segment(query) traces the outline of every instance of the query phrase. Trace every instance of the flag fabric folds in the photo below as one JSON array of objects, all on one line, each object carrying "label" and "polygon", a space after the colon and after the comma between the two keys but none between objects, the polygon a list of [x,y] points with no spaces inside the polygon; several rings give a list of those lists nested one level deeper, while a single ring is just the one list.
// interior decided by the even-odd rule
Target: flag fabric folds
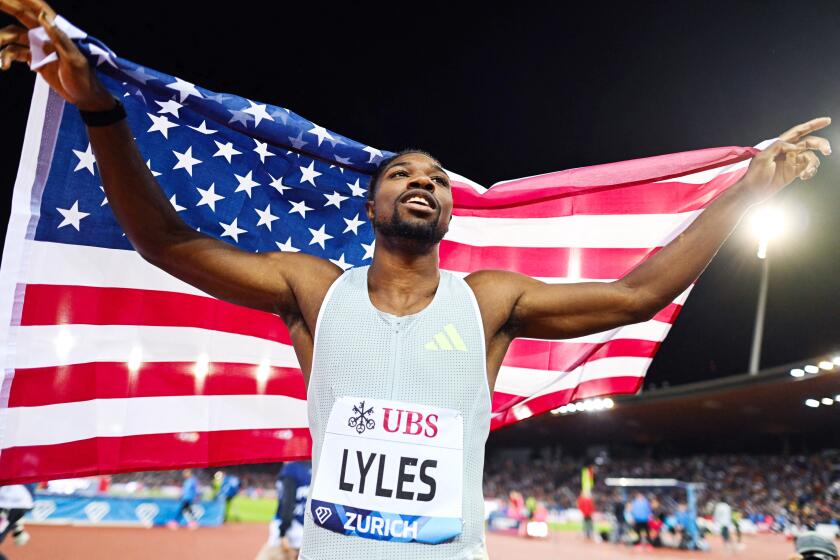
[{"label": "flag fabric folds", "polygon": [[[148,264],[133,249],[110,209],[78,109],[66,103],[37,76],[0,272],[0,344],[4,364],[0,417],[0,484],[103,473],[300,459],[310,454],[304,383],[286,329],[277,316],[222,302]],[[175,209],[189,226],[249,251],[304,251],[330,260],[343,269],[372,262],[374,235],[363,210],[370,173],[390,153],[344,137],[284,108],[212,91],[121,58],[97,40],[79,31],[74,38],[111,92],[123,101],[141,154]],[[511,269],[548,282],[610,281],[621,277],[680,233],[714,198],[738,180],[756,149],[727,146],[576,169],[503,182],[486,189],[452,172],[455,206],[450,232],[441,244],[441,267],[461,275],[485,268]],[[493,396],[493,429],[587,397],[638,392],[651,360],[682,307],[690,288],[649,321],[571,340],[516,339],[505,358]]]}]

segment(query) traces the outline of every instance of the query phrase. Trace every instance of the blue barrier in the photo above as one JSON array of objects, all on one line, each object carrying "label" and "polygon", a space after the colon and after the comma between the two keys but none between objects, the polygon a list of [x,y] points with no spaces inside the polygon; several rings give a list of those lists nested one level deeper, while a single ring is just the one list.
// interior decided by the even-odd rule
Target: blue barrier
[{"label": "blue barrier", "polygon": [[[52,523],[97,524],[106,525],[111,524],[147,526],[162,525],[176,518],[180,504],[180,500],[165,498],[136,498],[130,497],[61,495],[36,493],[33,509],[27,513],[25,519],[35,522]],[[223,523],[224,500],[215,500],[193,505],[193,510],[200,526],[219,526]]]}]

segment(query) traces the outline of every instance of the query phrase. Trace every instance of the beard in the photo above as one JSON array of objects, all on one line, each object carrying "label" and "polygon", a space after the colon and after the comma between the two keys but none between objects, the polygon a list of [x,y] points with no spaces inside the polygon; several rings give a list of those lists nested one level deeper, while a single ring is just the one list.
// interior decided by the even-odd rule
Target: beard
[{"label": "beard", "polygon": [[390,220],[379,220],[375,215],[373,223],[374,230],[389,238],[402,239],[424,247],[428,248],[440,242],[448,231],[448,225],[439,223],[440,214],[438,209],[438,219],[434,221],[423,222],[409,221],[402,218],[396,203]]}]

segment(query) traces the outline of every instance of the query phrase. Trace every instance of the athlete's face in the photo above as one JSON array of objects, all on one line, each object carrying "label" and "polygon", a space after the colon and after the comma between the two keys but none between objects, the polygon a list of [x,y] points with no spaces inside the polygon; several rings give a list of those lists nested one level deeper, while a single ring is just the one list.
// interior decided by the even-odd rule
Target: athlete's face
[{"label": "athlete's face", "polygon": [[447,232],[452,210],[452,196],[449,177],[435,160],[419,153],[408,153],[397,158],[389,164],[380,177],[373,201],[367,202],[367,214],[376,232],[381,235],[409,240],[421,246],[429,247],[439,242]]}]

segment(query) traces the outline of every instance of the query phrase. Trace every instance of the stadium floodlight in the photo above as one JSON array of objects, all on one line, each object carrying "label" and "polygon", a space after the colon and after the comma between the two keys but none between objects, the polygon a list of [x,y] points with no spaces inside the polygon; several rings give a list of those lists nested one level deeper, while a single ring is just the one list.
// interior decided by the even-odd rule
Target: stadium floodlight
[{"label": "stadium floodlight", "polygon": [[819,372],[819,367],[810,364],[805,366],[804,367],[805,372],[811,374],[815,374]]},{"label": "stadium floodlight", "polygon": [[614,400],[608,397],[604,399],[604,405],[606,409],[610,409],[614,408],[615,405]]},{"label": "stadium floodlight", "polygon": [[811,398],[812,399],[807,399],[804,404],[809,407],[814,408],[816,408],[820,406],[820,402],[818,400]]},{"label": "stadium floodlight", "polygon": [[835,400],[838,402],[840,402],[840,394],[839,394],[835,396]]},{"label": "stadium floodlight", "polygon": [[827,361],[820,361],[818,365],[820,369],[829,370],[833,370],[835,364],[833,362],[829,361],[825,360]]},{"label": "stadium floodlight", "polygon": [[840,355],[833,357],[832,362],[836,365],[840,366]]},{"label": "stadium floodlight", "polygon": [[821,399],[821,403],[824,405],[829,406],[834,404],[834,399],[826,397]]},{"label": "stadium floodlight", "polygon": [[128,368],[131,373],[135,373],[139,370],[142,363],[142,351],[140,347],[135,345],[132,349],[129,356],[127,363]]},{"label": "stadium floodlight", "polygon": [[802,369],[798,368],[795,368],[790,370],[790,374],[792,377],[799,378],[804,376],[806,372]]},{"label": "stadium floodlight", "polygon": [[193,369],[193,373],[195,377],[199,379],[203,379],[208,374],[209,370],[209,357],[205,354],[201,354],[196,361]]},{"label": "stadium floodlight", "polygon": [[784,232],[784,216],[780,207],[773,205],[763,205],[756,208],[751,214],[750,221],[752,229],[758,239],[759,243],[757,254],[758,258],[765,259],[769,241],[778,237]]}]

